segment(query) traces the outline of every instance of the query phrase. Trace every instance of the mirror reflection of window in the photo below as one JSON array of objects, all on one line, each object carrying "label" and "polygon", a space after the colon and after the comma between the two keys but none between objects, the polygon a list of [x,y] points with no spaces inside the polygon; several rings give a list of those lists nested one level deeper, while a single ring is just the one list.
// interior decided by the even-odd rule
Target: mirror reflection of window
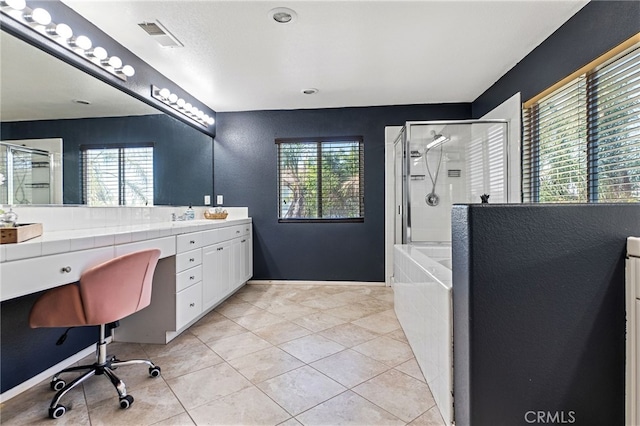
[{"label": "mirror reflection of window", "polygon": [[119,205],[136,206],[142,206],[153,205],[153,145],[130,147],[132,146],[99,147],[81,146],[81,159],[83,198],[83,203],[92,206],[115,206]]}]

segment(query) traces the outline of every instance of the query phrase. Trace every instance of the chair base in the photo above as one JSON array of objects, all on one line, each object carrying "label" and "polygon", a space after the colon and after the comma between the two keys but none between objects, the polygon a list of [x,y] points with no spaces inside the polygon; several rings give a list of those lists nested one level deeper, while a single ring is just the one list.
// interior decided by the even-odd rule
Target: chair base
[{"label": "chair base", "polygon": [[[96,352],[97,360],[94,364],[88,365],[75,366],[64,369],[54,375],[50,383],[51,389],[57,392],[51,402],[49,409],[49,417],[55,419],[62,417],[66,412],[66,407],[59,404],[60,400],[71,390],[81,384],[92,376],[99,375],[105,375],[111,382],[118,394],[120,407],[126,409],[130,407],[134,400],[133,397],[127,394],[125,383],[112,371],[118,367],[139,364],[145,364],[149,366],[149,375],[152,377],[160,377],[161,369],[149,360],[141,359],[126,360],[122,361],[113,356],[107,360],[106,351],[105,330],[104,325],[100,325],[100,340],[97,344],[97,350]],[[77,377],[72,381],[67,383],[58,376],[63,374],[77,371],[85,371],[85,373]]]}]

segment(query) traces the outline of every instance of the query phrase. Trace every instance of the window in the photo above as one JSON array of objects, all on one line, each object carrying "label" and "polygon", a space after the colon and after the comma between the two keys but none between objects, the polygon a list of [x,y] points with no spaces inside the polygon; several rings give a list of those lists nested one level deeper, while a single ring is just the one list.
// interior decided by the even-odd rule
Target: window
[{"label": "window", "polygon": [[279,217],[280,221],[364,221],[364,170],[363,165],[364,151],[362,137],[337,137],[331,138],[282,139],[275,140],[278,150],[278,173]]},{"label": "window", "polygon": [[597,65],[591,64],[554,88],[526,103],[523,112],[523,201],[532,202],[640,202],[640,47],[635,38],[606,55],[609,59],[599,59]]},{"label": "window", "polygon": [[97,146],[84,145],[80,147],[81,153],[81,167],[83,191],[83,203],[92,206],[103,206],[122,205],[141,206],[153,204],[153,145],[121,146]]}]

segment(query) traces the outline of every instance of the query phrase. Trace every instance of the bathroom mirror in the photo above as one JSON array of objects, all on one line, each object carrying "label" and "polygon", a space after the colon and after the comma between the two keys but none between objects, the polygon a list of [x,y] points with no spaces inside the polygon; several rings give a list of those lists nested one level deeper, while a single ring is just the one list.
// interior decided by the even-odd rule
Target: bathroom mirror
[{"label": "bathroom mirror", "polygon": [[213,194],[213,145],[211,137],[52,56],[4,31],[0,31],[0,111],[1,123],[0,140],[19,144],[21,140],[62,139],[63,199],[64,204],[82,204],[82,181],[80,167],[81,147],[93,146],[102,148],[153,145],[153,205],[173,205],[202,204],[203,196]]}]

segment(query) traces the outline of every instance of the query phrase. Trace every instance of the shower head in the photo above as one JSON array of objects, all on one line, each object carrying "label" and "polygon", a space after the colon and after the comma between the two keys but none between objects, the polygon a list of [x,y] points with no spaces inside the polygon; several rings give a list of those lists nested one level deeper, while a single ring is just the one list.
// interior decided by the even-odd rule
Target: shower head
[{"label": "shower head", "polygon": [[433,137],[433,141],[429,143],[426,147],[427,150],[437,147],[450,140],[450,138],[441,134],[436,134],[435,131],[432,131]]}]

